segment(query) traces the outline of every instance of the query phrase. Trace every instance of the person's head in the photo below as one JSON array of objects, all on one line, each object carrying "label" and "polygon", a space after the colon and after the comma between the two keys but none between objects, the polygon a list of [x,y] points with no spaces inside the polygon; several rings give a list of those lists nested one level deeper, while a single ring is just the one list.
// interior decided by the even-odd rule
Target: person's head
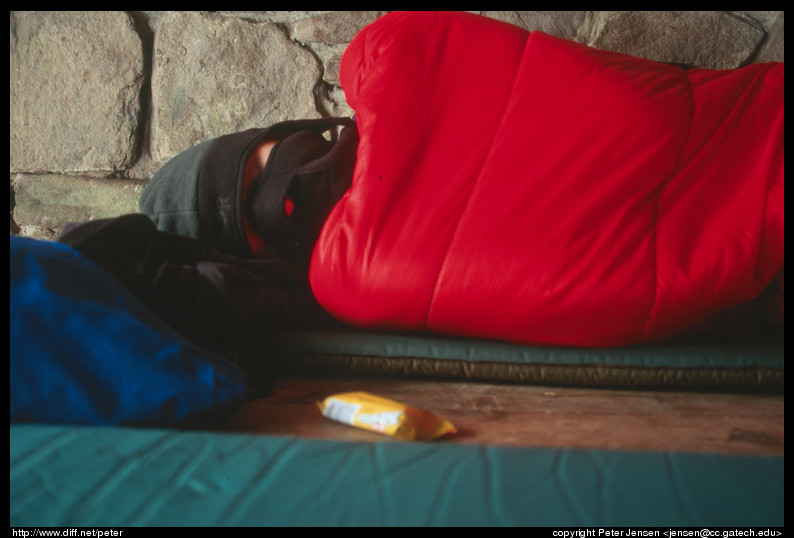
[{"label": "person's head", "polygon": [[[277,255],[292,262],[307,263],[324,221],[333,206],[351,184],[358,138],[354,122],[346,117],[281,122],[265,129],[252,129],[219,137],[199,144],[175,156],[156,173],[139,200],[139,209],[153,220],[159,229],[198,238],[217,250],[241,257],[271,257]],[[322,134],[343,127],[337,137],[326,139]]]}]

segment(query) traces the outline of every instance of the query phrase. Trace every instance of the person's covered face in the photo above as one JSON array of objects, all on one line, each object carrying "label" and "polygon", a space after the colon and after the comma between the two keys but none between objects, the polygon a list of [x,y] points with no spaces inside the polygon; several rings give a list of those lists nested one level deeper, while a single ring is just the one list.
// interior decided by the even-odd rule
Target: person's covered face
[{"label": "person's covered face", "polygon": [[335,204],[350,186],[355,162],[355,142],[348,132],[335,141],[329,141],[316,131],[302,130],[289,134],[281,140],[266,140],[257,145],[248,158],[244,180],[244,216],[252,249],[256,251],[260,238],[264,243],[273,246],[284,258],[307,263],[326,218]]}]

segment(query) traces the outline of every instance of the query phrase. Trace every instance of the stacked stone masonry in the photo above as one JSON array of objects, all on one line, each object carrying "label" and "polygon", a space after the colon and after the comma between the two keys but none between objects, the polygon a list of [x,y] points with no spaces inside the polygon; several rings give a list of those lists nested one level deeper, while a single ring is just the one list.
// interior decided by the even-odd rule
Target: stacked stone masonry
[{"label": "stacked stone masonry", "polygon": [[[372,11],[262,11],[250,12],[10,12],[10,158],[11,234],[53,239],[65,224],[137,212],[137,200],[147,181],[170,157],[203,140],[252,127],[264,127],[281,120],[352,114],[339,87],[338,70],[342,52],[358,30],[386,12]],[[756,62],[783,61],[783,11],[701,12],[579,12],[483,11],[483,15],[597,47],[662,61],[718,69],[733,68]]]}]

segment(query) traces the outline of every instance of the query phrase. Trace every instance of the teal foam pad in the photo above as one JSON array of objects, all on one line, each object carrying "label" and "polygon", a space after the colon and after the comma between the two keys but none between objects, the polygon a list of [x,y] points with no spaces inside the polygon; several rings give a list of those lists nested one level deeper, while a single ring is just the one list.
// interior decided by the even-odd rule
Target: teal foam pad
[{"label": "teal foam pad", "polygon": [[10,427],[10,526],[311,526],[437,526],[783,526],[783,457],[736,456],[708,454],[524,448],[457,444],[384,442],[368,443],[304,439],[258,435],[142,429],[18,425]]}]

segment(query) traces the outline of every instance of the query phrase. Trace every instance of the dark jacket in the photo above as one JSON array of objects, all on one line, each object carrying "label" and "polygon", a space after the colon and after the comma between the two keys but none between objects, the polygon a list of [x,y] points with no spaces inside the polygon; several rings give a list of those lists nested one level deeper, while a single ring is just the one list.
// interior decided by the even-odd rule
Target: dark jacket
[{"label": "dark jacket", "polygon": [[273,332],[288,330],[337,326],[336,322],[318,306],[309,287],[305,266],[278,258],[264,259],[243,259],[211,249],[197,239],[158,230],[147,215],[133,214],[115,218],[98,220],[67,226],[57,240],[71,246],[107,271],[157,316],[193,343],[226,356],[262,350]]}]

